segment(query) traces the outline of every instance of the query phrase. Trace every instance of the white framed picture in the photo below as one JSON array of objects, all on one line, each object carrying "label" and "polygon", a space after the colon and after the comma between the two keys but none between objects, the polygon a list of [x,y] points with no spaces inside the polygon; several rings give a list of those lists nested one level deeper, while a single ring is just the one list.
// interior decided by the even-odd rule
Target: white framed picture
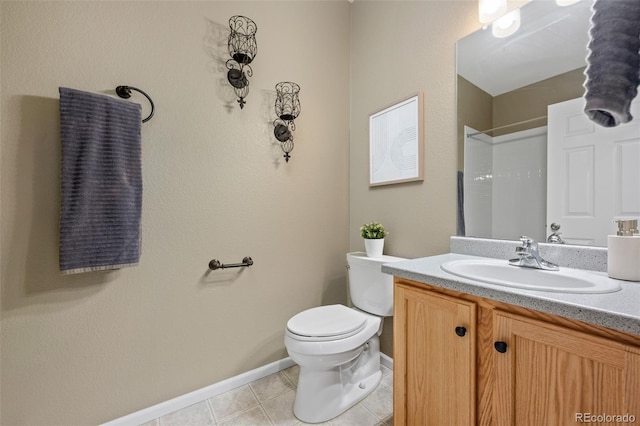
[{"label": "white framed picture", "polygon": [[423,95],[421,91],[416,94],[370,115],[369,120],[369,168],[370,176],[369,185],[374,186],[424,180],[423,171],[424,138],[423,125]]}]

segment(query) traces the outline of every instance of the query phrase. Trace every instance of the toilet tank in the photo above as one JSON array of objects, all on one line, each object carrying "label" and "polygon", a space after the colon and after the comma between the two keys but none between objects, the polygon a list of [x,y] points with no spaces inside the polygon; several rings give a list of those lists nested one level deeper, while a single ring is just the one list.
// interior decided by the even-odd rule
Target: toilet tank
[{"label": "toilet tank", "polygon": [[365,253],[359,252],[347,253],[347,259],[349,283],[349,289],[351,300],[354,306],[366,312],[380,316],[393,316],[393,276],[382,272],[381,269],[382,264],[406,259],[397,257],[384,255],[376,258],[367,257]]}]

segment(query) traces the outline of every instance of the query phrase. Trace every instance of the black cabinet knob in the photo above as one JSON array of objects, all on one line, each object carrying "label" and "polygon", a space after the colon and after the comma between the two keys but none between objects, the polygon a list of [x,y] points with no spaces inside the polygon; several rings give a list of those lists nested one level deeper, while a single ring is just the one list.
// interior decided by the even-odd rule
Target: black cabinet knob
[{"label": "black cabinet knob", "polygon": [[465,336],[465,335],[467,331],[465,327],[459,326],[455,328],[455,332],[458,336],[462,337]]},{"label": "black cabinet knob", "polygon": [[507,350],[507,343],[503,341],[497,341],[494,343],[494,347],[498,352],[502,353],[505,353]]}]

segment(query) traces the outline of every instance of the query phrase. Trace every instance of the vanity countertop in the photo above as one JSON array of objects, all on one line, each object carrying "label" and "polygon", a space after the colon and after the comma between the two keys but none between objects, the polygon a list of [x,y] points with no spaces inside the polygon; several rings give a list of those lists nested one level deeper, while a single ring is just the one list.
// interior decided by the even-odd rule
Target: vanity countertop
[{"label": "vanity countertop", "polygon": [[[387,263],[382,266],[382,272],[407,279],[506,303],[569,318],[626,332],[640,335],[640,283],[620,281],[622,289],[616,292],[599,294],[574,294],[527,290],[490,284],[462,278],[443,271],[439,266],[444,262],[467,259],[476,259],[480,257],[464,254],[450,253],[436,256]],[[607,272],[593,272],[604,276]]]}]

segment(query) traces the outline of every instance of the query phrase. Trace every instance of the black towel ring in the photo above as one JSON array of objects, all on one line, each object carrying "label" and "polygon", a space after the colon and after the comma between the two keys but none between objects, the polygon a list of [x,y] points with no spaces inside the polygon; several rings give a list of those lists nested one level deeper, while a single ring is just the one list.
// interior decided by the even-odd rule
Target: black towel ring
[{"label": "black towel ring", "polygon": [[151,98],[142,90],[132,86],[128,86],[120,85],[122,86],[117,86],[115,90],[117,95],[122,98],[127,99],[131,97],[131,90],[137,91],[143,95],[147,98],[151,106],[151,111],[149,115],[141,121],[144,123],[150,120],[154,114],[154,108],[155,110],[154,104]]}]

